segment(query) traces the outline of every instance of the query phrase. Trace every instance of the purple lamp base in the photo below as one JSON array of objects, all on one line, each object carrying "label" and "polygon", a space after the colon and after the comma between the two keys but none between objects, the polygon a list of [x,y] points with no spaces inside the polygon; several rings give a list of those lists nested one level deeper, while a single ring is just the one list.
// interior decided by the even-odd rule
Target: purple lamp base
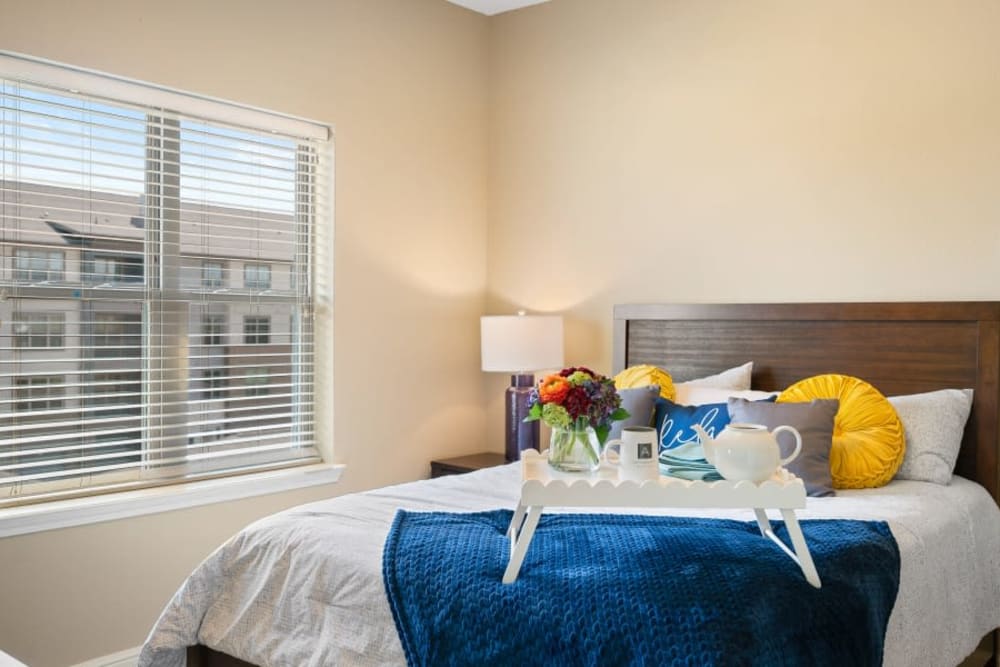
[{"label": "purple lamp base", "polygon": [[520,459],[520,453],[527,449],[539,449],[539,425],[537,421],[525,423],[524,419],[528,416],[528,397],[534,385],[534,376],[530,374],[511,375],[511,386],[506,389],[505,457],[507,462],[512,462]]}]

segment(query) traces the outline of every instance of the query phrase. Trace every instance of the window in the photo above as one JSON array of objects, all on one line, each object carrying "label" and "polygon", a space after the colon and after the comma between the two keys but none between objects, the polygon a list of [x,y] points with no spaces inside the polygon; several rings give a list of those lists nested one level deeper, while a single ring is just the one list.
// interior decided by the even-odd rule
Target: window
[{"label": "window", "polygon": [[88,342],[95,357],[139,357],[142,353],[142,328],[141,313],[134,312],[97,312],[92,315],[92,333]]},{"label": "window", "polygon": [[220,399],[225,398],[225,392],[227,380],[225,368],[213,368],[204,371],[204,383],[206,388],[203,397],[205,399]]},{"label": "window", "polygon": [[206,260],[202,262],[201,275],[201,283],[203,287],[210,288],[220,288],[224,287],[224,277],[225,267],[222,262]]},{"label": "window", "polygon": [[202,316],[202,341],[204,346],[218,346],[223,345],[224,336],[226,324],[224,315],[216,314],[206,314]]},{"label": "window", "polygon": [[249,289],[265,290],[271,288],[271,269],[269,265],[263,264],[248,264],[244,266],[244,286]]},{"label": "window", "polygon": [[35,282],[60,281],[64,279],[65,273],[65,261],[63,252],[50,250],[18,248],[15,252],[15,263],[14,280],[18,281]]},{"label": "window", "polygon": [[265,396],[268,394],[269,374],[268,368],[263,367],[253,368],[247,370],[245,381],[246,387],[245,394],[249,397]]},{"label": "window", "polygon": [[65,313],[39,312],[30,312],[26,313],[15,313],[13,317],[14,345],[19,348],[62,348],[64,344],[65,324]]},{"label": "window", "polygon": [[15,401],[14,406],[15,410],[20,411],[53,410],[62,408],[64,404],[63,398],[65,394],[64,381],[63,376],[34,376],[16,378],[14,393]]},{"label": "window", "polygon": [[[0,362],[0,507],[280,467],[316,460],[313,394],[314,255],[331,224],[332,147],[326,125],[9,54],[0,54],[0,187],[9,206],[0,207],[0,294],[0,348],[11,350]],[[244,322],[243,345],[227,345],[228,322]],[[284,289],[284,266],[299,275],[294,288]],[[272,267],[279,267],[280,290],[271,291]],[[243,268],[243,287],[227,276]]]},{"label": "window", "polygon": [[137,414],[140,406],[138,399],[141,394],[141,372],[137,371],[129,372],[103,372],[91,374],[88,378],[86,390],[86,402],[88,406],[95,406],[119,408],[123,406],[129,410],[134,410],[133,414]]},{"label": "window", "polygon": [[140,248],[137,254],[124,254],[116,255],[85,252],[81,269],[83,282],[94,284],[107,283],[141,283],[144,279],[143,259]]},{"label": "window", "polygon": [[244,316],[244,343],[250,345],[270,344],[270,318],[267,316]]}]

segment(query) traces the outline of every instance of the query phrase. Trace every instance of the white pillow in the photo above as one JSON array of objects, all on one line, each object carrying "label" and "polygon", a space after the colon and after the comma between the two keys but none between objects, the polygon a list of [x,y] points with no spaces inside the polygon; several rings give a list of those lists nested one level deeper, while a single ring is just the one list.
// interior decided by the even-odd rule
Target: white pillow
[{"label": "white pillow", "polygon": [[763,400],[777,396],[779,392],[770,392],[751,390],[742,390],[726,389],[711,387],[675,385],[676,389],[675,403],[686,405],[700,405],[716,403],[726,403],[730,397],[742,398],[752,401]]},{"label": "white pillow", "polygon": [[889,401],[895,408],[905,430],[906,448],[903,461],[895,476],[896,478],[931,482],[943,485],[949,484],[957,459],[966,423],[971,409],[973,389],[947,389],[927,393],[890,397]]},{"label": "white pillow", "polygon": [[695,387],[705,387],[721,389],[742,390],[749,390],[751,386],[751,380],[753,365],[752,361],[739,366],[708,376],[674,384],[676,389]]}]

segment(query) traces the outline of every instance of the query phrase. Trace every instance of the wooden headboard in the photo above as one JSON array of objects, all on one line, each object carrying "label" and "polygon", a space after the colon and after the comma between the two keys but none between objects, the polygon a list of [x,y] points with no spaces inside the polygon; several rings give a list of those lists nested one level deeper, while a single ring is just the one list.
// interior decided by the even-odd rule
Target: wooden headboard
[{"label": "wooden headboard", "polygon": [[1000,474],[998,470],[1000,378],[1000,302],[897,302],[889,303],[726,304],[700,305],[619,305],[614,308],[614,373],[630,365],[653,364],[668,369],[677,381],[703,376],[753,360],[753,388],[778,391],[801,379],[821,373],[841,373],[865,379],[887,396],[923,392],[946,388],[974,388],[973,409],[966,430],[956,472],[983,485],[1000,504]]}]

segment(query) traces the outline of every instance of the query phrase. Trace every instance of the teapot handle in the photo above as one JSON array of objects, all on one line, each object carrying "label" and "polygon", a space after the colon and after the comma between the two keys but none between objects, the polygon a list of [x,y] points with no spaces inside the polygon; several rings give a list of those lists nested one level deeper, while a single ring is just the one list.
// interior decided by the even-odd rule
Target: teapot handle
[{"label": "teapot handle", "polygon": [[783,466],[792,461],[798,456],[801,450],[802,444],[801,436],[795,428],[787,425],[783,425],[776,428],[771,432],[777,439],[777,434],[782,430],[792,433],[796,441],[796,445],[792,454],[786,458],[780,459],[779,464]]}]

